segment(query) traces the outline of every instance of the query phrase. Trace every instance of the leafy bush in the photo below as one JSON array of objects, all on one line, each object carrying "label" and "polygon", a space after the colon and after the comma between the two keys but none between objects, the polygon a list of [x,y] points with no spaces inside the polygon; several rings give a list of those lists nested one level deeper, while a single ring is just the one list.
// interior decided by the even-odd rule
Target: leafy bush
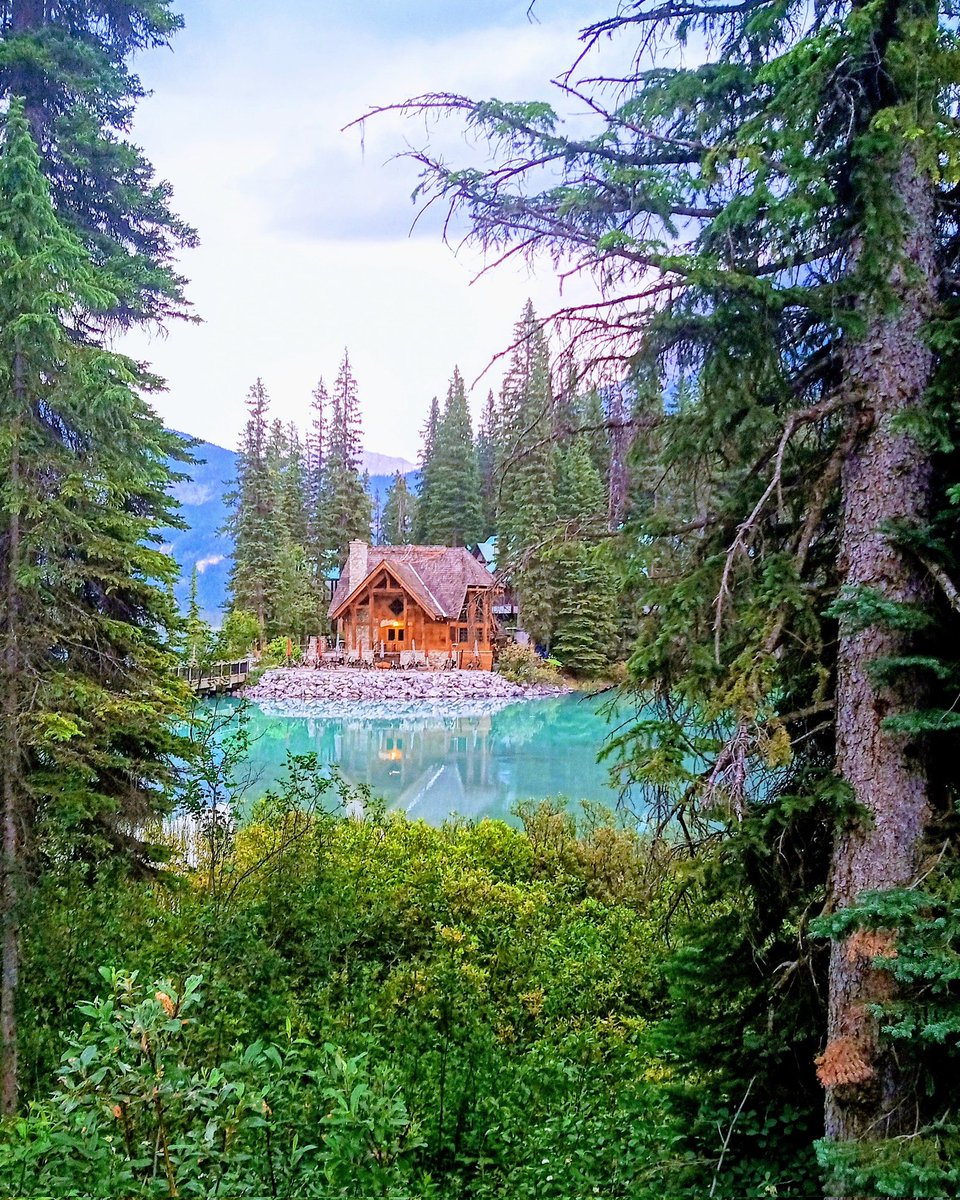
[{"label": "leafy bush", "polygon": [[563,686],[563,680],[558,669],[560,664],[553,660],[543,660],[531,646],[522,646],[517,643],[509,643],[500,650],[496,666],[496,670],[507,679],[520,684],[535,684],[551,686]]},{"label": "leafy bush", "polygon": [[225,616],[217,638],[217,648],[220,658],[225,661],[232,661],[246,658],[250,653],[259,635],[259,625],[254,613],[232,608]]},{"label": "leafy bush", "polygon": [[263,668],[274,668],[290,664],[300,664],[303,659],[303,652],[297,640],[292,642],[292,652],[288,660],[287,651],[287,644],[288,640],[286,636],[281,636],[274,639],[266,645],[261,656],[259,666]]},{"label": "leafy bush", "polygon": [[49,1101],[38,1103],[0,1139],[0,1187],[4,1195],[82,1197],[99,1200],[126,1200],[131,1197],[223,1196],[376,1196],[401,1200],[417,1182],[410,1157],[419,1145],[417,1132],[386,1064],[371,1068],[364,1055],[348,1057],[329,1043],[318,1049],[304,1043],[290,1043],[284,1048],[258,1041],[211,1065],[194,1030],[203,1020],[199,976],[189,977],[180,990],[169,980],[143,987],[136,974],[102,969],[109,994],[78,1006],[87,1023],[69,1040],[60,1065],[59,1086]]},{"label": "leafy bush", "polygon": [[[163,880],[77,879],[65,870],[59,889],[49,884],[30,911],[24,983],[24,1027],[63,1031],[68,1051],[58,1065],[51,1037],[26,1042],[34,1100],[22,1121],[0,1132],[0,1195],[168,1196],[209,1194],[502,1200],[596,1196],[642,1200],[662,1194],[662,1152],[674,1142],[648,1030],[662,1000],[660,922],[643,882],[644,847],[635,834],[596,814],[579,833],[558,807],[527,817],[534,836],[500,822],[452,823],[440,829],[384,815],[367,797],[363,821],[323,811],[312,801],[328,788],[305,758],[291,760],[285,785],[251,824],[225,832],[214,869],[203,855]],[[70,998],[92,994],[106,983],[106,995],[77,1007]]]}]

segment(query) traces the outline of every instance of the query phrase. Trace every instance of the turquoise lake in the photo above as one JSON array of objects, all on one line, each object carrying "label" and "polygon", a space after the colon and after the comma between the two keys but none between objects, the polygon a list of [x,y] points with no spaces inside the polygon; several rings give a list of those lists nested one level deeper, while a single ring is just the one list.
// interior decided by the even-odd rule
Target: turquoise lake
[{"label": "turquoise lake", "polygon": [[248,800],[253,800],[281,779],[287,753],[315,753],[324,764],[336,764],[350,784],[365,784],[392,809],[436,825],[451,816],[508,818],[516,802],[563,795],[573,802],[592,799],[614,807],[620,794],[611,781],[608,766],[597,761],[597,754],[622,716],[612,725],[603,711],[610,699],[576,694],[511,703],[505,706],[483,701],[395,706],[365,703],[330,705],[304,703],[291,710],[267,703],[251,705]]}]

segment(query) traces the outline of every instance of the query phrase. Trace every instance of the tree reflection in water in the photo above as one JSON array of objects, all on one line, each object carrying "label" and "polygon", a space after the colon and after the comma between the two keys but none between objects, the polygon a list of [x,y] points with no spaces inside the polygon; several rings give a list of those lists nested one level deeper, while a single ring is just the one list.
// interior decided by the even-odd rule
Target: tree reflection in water
[{"label": "tree reflection in water", "polygon": [[605,767],[597,763],[597,755],[610,728],[600,699],[572,695],[513,703],[472,701],[455,704],[439,702],[393,706],[356,702],[252,705],[251,715],[252,752],[257,783],[248,795],[250,801],[279,779],[287,753],[316,753],[322,764],[338,764],[347,781],[366,785],[391,808],[435,824],[454,814],[474,818],[485,816],[508,818],[516,801],[563,795],[574,801],[591,799],[613,805],[617,798]]}]

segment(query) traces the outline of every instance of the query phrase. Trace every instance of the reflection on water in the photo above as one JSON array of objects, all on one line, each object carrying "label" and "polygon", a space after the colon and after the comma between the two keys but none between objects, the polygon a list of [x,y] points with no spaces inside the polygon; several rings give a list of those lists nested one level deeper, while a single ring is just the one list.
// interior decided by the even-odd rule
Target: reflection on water
[{"label": "reflection on water", "polygon": [[353,702],[340,705],[251,706],[252,764],[257,780],[248,797],[252,799],[279,779],[287,753],[316,753],[322,763],[338,764],[346,779],[354,784],[366,784],[392,808],[437,824],[453,813],[468,817],[507,817],[516,801],[562,795],[572,800],[599,800],[612,805],[617,798],[605,767],[597,763],[597,754],[611,729],[601,711],[603,700],[573,695],[510,704],[471,702],[404,705],[390,711],[383,705]]}]

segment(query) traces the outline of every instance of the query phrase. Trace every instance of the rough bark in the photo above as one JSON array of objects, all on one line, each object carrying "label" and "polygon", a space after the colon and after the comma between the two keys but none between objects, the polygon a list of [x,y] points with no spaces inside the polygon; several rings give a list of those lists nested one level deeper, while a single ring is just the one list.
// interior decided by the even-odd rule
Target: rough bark
[{"label": "rough bark", "polygon": [[[899,303],[871,320],[866,336],[847,347],[844,363],[846,382],[857,402],[851,413],[854,441],[842,472],[843,519],[840,563],[843,582],[852,589],[873,589],[892,601],[913,605],[928,598],[923,569],[882,532],[888,521],[922,522],[927,514],[931,482],[929,458],[913,437],[896,426],[897,418],[920,405],[930,378],[933,359],[921,332],[936,299],[932,191],[913,158],[905,155],[892,182],[903,202],[905,219],[902,253],[891,269],[890,283]],[[828,907],[836,911],[856,903],[863,893],[908,886],[916,879],[930,812],[927,774],[921,750],[909,737],[884,730],[885,717],[918,707],[919,696],[909,680],[877,687],[869,675],[872,661],[909,652],[909,634],[879,623],[862,630],[846,618],[840,629],[837,696],[837,765],[863,813],[839,831],[832,866]],[[827,1048],[818,1065],[826,1091],[826,1134],[835,1141],[893,1137],[914,1123],[910,1082],[903,1078],[894,1053],[882,1044],[867,1007],[891,997],[891,975],[871,965],[883,950],[882,939],[856,934],[834,945],[831,952]]]},{"label": "rough bark", "polygon": [[[18,1044],[16,1010],[20,956],[18,914],[20,857],[18,801],[20,773],[20,753],[17,732],[20,710],[18,592],[21,536],[18,505],[19,471],[17,431],[15,426],[9,467],[10,511],[7,526],[4,599],[5,615],[3,669],[2,803],[0,807],[0,919],[3,927],[0,936],[0,1112],[7,1117],[16,1111],[18,1096]],[[17,391],[21,386],[21,368],[18,354],[15,368]]]},{"label": "rough bark", "polygon": [[[18,65],[11,71],[9,81],[9,94],[22,96],[25,103],[25,114],[37,145],[43,145],[44,111],[38,93],[42,85],[39,73],[27,65]],[[40,29],[47,23],[48,15],[45,0],[13,0],[10,16],[10,32],[15,35],[25,35]]]}]

